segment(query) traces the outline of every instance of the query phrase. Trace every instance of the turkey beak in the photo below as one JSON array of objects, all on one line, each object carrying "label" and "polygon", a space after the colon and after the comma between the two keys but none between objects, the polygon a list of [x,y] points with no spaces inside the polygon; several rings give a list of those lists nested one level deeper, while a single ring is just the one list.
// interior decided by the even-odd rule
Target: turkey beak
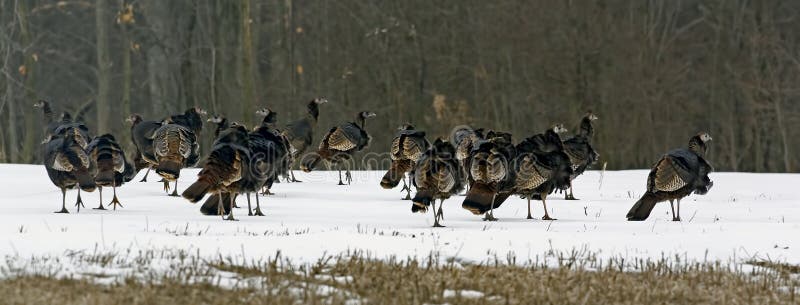
[{"label": "turkey beak", "polygon": [[369,118],[377,116],[375,115],[377,114],[373,112],[369,112],[371,113],[368,113],[366,117]]}]

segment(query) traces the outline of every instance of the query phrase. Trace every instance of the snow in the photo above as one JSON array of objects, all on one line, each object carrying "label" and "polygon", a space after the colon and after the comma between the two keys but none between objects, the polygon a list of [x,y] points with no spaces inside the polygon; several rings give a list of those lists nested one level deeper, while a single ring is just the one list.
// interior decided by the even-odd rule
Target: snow
[{"label": "snow", "polygon": [[[358,252],[377,258],[424,258],[433,255],[459,262],[540,263],[563,253],[603,258],[652,259],[676,257],[683,261],[718,261],[740,263],[754,258],[800,264],[800,192],[794,188],[800,185],[800,174],[711,173],[715,185],[707,196],[692,196],[684,200],[681,210],[683,222],[672,222],[668,203],[660,203],[646,222],[626,222],[624,215],[644,190],[647,170],[606,171],[600,187],[600,171],[587,172],[575,181],[575,195],[580,201],[565,201],[562,194],[552,195],[548,206],[557,221],[527,220],[526,200],[514,196],[495,212],[498,222],[485,222],[460,207],[463,197],[453,197],[445,202],[443,228],[433,229],[432,214],[411,214],[409,201],[402,201],[399,189],[385,190],[378,185],[383,172],[354,172],[352,186],[337,186],[337,172],[295,173],[303,183],[281,183],[274,186],[275,196],[261,197],[265,217],[248,217],[245,208],[235,210],[236,222],[224,221],[217,217],[200,215],[199,206],[180,198],[166,196],[155,174],[146,184],[137,182],[142,176],[118,189],[118,195],[125,208],[103,211],[92,210],[98,203],[98,191],[82,194],[87,208],[78,213],[72,205],[77,191],[67,192],[68,214],[54,214],[60,207],[60,192],[48,179],[43,166],[0,164],[2,192],[0,196],[0,256],[28,267],[32,257],[62,257],[67,253],[146,253],[150,251],[180,251],[207,258],[227,257],[247,261],[279,255],[298,263],[313,263],[326,256]],[[182,171],[179,192],[195,180],[197,168]],[[533,201],[534,218],[543,216],[541,204]],[[105,203],[111,200],[111,190],[105,190]],[[100,273],[104,271],[87,268],[79,272]],[[244,198],[240,198],[239,206],[247,207]]]},{"label": "snow", "polygon": [[445,289],[443,292],[443,298],[454,298],[459,297],[467,299],[478,299],[484,297],[484,293],[479,291],[471,290],[457,290]]}]

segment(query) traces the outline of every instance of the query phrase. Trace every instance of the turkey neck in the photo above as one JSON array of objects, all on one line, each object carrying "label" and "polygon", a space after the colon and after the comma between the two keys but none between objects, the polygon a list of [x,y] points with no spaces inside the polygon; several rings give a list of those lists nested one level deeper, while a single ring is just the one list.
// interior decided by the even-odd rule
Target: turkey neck
[{"label": "turkey neck", "polygon": [[199,134],[202,130],[203,123],[201,118],[200,117],[196,112],[193,112],[189,114],[188,113],[187,117],[191,126],[186,126],[189,127],[194,133]]},{"label": "turkey neck", "polygon": [[581,122],[579,135],[589,139],[593,136],[593,126],[591,121],[588,117],[584,117]]},{"label": "turkey neck", "polygon": [[277,121],[277,117],[276,119],[277,114],[273,112],[270,112],[262,121],[261,126],[266,127],[270,127],[270,128],[274,127]]},{"label": "turkey neck", "polygon": [[229,126],[227,118],[223,118],[220,123],[217,123],[217,127],[214,134],[215,134],[215,138],[218,137],[221,131],[227,129]]},{"label": "turkey neck", "polygon": [[316,102],[312,100],[308,105],[308,116],[314,123],[318,120],[319,112],[319,106]]},{"label": "turkey neck", "polygon": [[366,126],[365,127],[366,123],[366,119],[365,118],[360,116],[359,118],[360,120],[361,125],[361,129],[365,130]]},{"label": "turkey neck", "polygon": [[705,158],[705,155],[707,148],[706,144],[701,140],[699,136],[694,136],[690,141],[688,146],[689,150],[695,153],[701,157]]},{"label": "turkey neck", "polygon": [[42,109],[44,116],[46,125],[47,124],[52,123],[54,120],[54,115],[51,108],[49,103],[43,100],[42,105]]}]

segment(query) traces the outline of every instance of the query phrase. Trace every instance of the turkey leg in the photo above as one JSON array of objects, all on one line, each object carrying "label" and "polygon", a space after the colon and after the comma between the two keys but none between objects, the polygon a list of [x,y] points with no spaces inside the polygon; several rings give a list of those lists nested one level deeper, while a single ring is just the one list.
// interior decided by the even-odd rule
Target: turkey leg
[{"label": "turkey leg", "polygon": [[[252,210],[251,207],[250,193],[248,191],[247,195],[248,211],[248,216],[253,216]],[[255,197],[258,198],[258,197],[257,193]]]},{"label": "turkey leg", "polygon": [[102,187],[98,187],[99,194],[100,200],[100,204],[97,208],[93,208],[93,209],[98,210],[106,210],[103,204],[102,193]]},{"label": "turkey leg", "polygon": [[488,212],[487,211],[483,220],[486,221],[497,221],[497,219],[493,216],[494,202],[496,197],[496,193],[495,193],[492,198],[490,209]]},{"label": "turkey leg", "polygon": [[260,204],[258,196],[255,196],[256,204],[256,208],[254,214],[256,216],[265,216],[261,210],[260,208]]},{"label": "turkey leg", "polygon": [[406,191],[407,193],[405,197],[401,200],[410,200],[412,199],[410,195],[410,187],[406,182],[406,177],[404,172],[402,180],[404,185],[402,189],[401,188],[401,192]]},{"label": "turkey leg", "polygon": [[232,221],[236,221],[238,220],[234,218],[233,211],[234,210],[233,207],[235,203],[235,198],[234,193],[231,193],[230,198],[230,204],[231,208],[227,218],[224,218],[224,220]]},{"label": "turkey leg", "polygon": [[[174,183],[174,187],[173,191],[169,196],[175,197],[179,197],[179,195],[177,191],[177,185],[178,179],[176,178]],[[166,181],[165,184],[167,183]]]},{"label": "turkey leg", "polygon": [[527,219],[535,219],[532,217],[531,210],[531,201],[530,197],[533,195],[530,195],[527,197],[528,211]]},{"label": "turkey leg", "polygon": [[65,206],[65,198],[66,190],[63,186],[61,189],[62,193],[62,209],[59,211],[54,212],[56,213],[69,213]]},{"label": "turkey leg", "polygon": [[541,196],[542,201],[545,215],[542,218],[542,220],[558,220],[550,217],[546,206],[546,199],[547,193],[542,193]]}]

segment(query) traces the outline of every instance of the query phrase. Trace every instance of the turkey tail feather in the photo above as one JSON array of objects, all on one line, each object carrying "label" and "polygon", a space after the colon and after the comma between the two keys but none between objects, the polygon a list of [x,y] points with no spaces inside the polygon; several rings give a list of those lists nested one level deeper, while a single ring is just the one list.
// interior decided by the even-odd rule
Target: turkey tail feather
[{"label": "turkey tail feather", "polygon": [[384,189],[391,189],[397,186],[404,177],[406,172],[408,172],[411,168],[411,160],[393,160],[389,169],[383,177],[380,184]]},{"label": "turkey tail feather", "polygon": [[176,162],[171,160],[163,160],[162,158],[156,168],[156,173],[168,180],[178,179],[182,165],[180,162]]},{"label": "turkey tail feather", "polygon": [[223,193],[221,194],[214,194],[209,197],[204,202],[200,209],[201,213],[204,215],[210,215],[214,216],[218,215],[218,206],[221,195],[222,197],[223,207],[225,215],[230,213],[230,193]]},{"label": "turkey tail feather", "polygon": [[412,200],[413,204],[412,205],[412,212],[414,213],[422,211],[426,211],[428,206],[433,199],[434,201],[432,192],[425,190],[419,190],[417,192]]},{"label": "turkey tail feather", "polygon": [[466,195],[466,197],[462,204],[462,208],[466,209],[476,215],[480,215],[490,210],[494,195],[494,191],[487,185],[482,183],[473,183]]},{"label": "turkey tail feather", "polygon": [[89,192],[93,192],[95,190],[96,186],[94,179],[89,173],[90,172],[84,171],[77,171],[75,174],[77,180],[80,188],[81,190]]},{"label": "turkey tail feather", "polygon": [[200,201],[210,190],[212,186],[210,182],[205,179],[201,178],[186,189],[182,194],[183,197],[194,203]]},{"label": "turkey tail feather", "polygon": [[647,219],[655,206],[659,201],[663,201],[663,198],[653,193],[648,192],[643,195],[632,207],[629,211],[626,216],[627,220],[632,221],[642,221]]},{"label": "turkey tail feather", "polygon": [[310,156],[306,155],[303,159],[301,163],[301,169],[305,172],[310,172],[314,169],[316,168],[316,167],[322,159],[320,155],[318,154],[311,154]]}]

